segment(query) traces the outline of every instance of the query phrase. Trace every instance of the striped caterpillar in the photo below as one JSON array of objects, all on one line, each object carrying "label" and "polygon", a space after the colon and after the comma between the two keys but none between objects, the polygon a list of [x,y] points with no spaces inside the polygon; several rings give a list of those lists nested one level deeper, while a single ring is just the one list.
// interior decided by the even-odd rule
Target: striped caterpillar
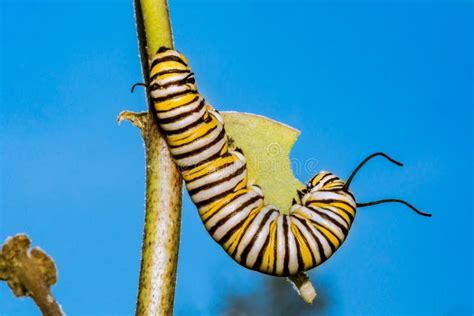
[{"label": "striped caterpillar", "polygon": [[402,202],[420,215],[431,216],[421,212],[403,200],[390,199],[358,204],[349,188],[351,181],[360,168],[373,157],[381,156],[398,165],[402,164],[381,153],[372,154],[359,164],[346,182],[329,172],[323,171],[315,175],[308,183],[305,189],[299,192],[299,201],[294,200],[288,215],[281,214],[274,206],[265,204],[262,189],[248,182],[245,155],[240,149],[230,151],[222,117],[198,92],[194,76],[185,57],[176,51],[161,47],[151,61],[148,84],[135,84],[147,87],[158,123],[165,136],[171,154],[180,171],[192,200],[198,209],[201,219],[209,233],[236,262],[250,269],[274,276],[289,276],[314,268],[330,258],[345,240],[356,214],[356,208],[388,202]]}]

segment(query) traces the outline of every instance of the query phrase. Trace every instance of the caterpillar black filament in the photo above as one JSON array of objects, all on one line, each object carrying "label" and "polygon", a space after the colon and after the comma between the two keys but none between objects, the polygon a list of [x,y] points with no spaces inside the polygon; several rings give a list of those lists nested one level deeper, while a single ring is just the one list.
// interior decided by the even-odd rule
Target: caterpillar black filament
[{"label": "caterpillar black filament", "polygon": [[189,67],[187,59],[179,52],[162,47],[151,60],[148,90],[151,97],[158,122],[165,135],[171,153],[180,170],[188,191],[208,232],[235,261],[248,268],[272,275],[287,276],[311,269],[327,260],[344,242],[350,229],[358,207],[387,202],[399,202],[404,203],[422,215],[430,216],[418,211],[412,205],[400,200],[384,200],[362,204],[357,204],[353,195],[349,190],[349,185],[353,177],[363,164],[373,157],[381,155],[398,164],[385,154],[377,153],[366,158],[353,173],[345,185],[341,179],[329,172],[320,172],[311,179],[304,190],[300,192],[300,201],[294,201],[288,215],[281,214],[274,206],[265,204],[262,190],[256,185],[249,184],[244,153],[238,150],[229,150],[223,119],[215,109],[210,106],[198,92],[194,76]]}]

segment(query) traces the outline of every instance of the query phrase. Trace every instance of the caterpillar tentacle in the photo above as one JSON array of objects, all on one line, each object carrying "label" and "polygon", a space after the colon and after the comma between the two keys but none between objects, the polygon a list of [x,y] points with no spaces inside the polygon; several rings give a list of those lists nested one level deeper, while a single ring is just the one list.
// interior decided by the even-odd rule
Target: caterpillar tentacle
[{"label": "caterpillar tentacle", "polygon": [[300,192],[300,202],[294,201],[289,215],[281,214],[274,206],[265,204],[262,190],[256,185],[250,184],[247,174],[245,157],[241,150],[230,150],[223,120],[217,111],[207,103],[198,92],[194,76],[189,67],[186,58],[178,52],[161,48],[151,61],[149,91],[159,124],[165,135],[171,153],[180,170],[191,198],[198,209],[201,218],[210,235],[236,261],[247,268],[271,275],[287,276],[311,269],[329,259],[345,240],[350,229],[356,213],[356,203],[352,194],[344,188],[344,182],[332,173],[323,171],[314,176],[308,184],[306,189]]}]

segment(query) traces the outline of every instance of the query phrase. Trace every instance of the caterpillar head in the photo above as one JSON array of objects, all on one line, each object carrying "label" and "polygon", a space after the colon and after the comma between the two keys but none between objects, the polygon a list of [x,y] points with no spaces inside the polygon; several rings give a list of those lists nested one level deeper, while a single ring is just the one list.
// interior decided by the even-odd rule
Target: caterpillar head
[{"label": "caterpillar head", "polygon": [[178,52],[162,46],[153,57],[150,64],[150,89],[152,98],[160,100],[161,99],[165,99],[172,95],[184,94],[188,92],[197,92],[197,88],[194,76],[189,67],[188,61],[185,56]]}]

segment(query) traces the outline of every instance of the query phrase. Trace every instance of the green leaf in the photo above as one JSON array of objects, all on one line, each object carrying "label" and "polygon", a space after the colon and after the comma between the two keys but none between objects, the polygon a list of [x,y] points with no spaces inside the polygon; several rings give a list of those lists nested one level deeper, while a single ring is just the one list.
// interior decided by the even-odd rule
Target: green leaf
[{"label": "green leaf", "polygon": [[289,156],[291,150],[300,132],[291,127],[265,117],[253,114],[234,112],[220,112],[225,122],[225,128],[230,140],[230,147],[234,149],[238,147],[242,150],[246,158],[249,182],[260,186],[264,193],[265,203],[273,205],[279,209],[281,213],[288,214],[293,198],[298,199],[297,190],[304,189],[304,184],[295,178],[291,166]]}]

